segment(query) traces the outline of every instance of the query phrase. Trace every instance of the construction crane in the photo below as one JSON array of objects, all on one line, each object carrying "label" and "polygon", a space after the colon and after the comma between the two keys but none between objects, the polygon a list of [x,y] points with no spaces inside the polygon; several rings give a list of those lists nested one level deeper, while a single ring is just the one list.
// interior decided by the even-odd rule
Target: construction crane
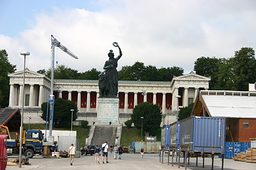
[{"label": "construction crane", "polygon": [[[55,54],[55,47],[57,47],[59,48],[66,53],[72,57],[76,59],[78,59],[78,57],[76,56],[71,52],[63,45],[52,35],[51,36],[51,47],[52,59],[51,76],[51,86],[49,99],[48,101],[50,114],[49,121],[49,142],[53,142],[52,130],[53,126],[54,107],[54,97],[53,92],[54,76],[54,72]],[[47,123],[47,118],[46,121]],[[47,124],[46,125],[47,127]],[[45,135],[46,137],[46,134]]]}]

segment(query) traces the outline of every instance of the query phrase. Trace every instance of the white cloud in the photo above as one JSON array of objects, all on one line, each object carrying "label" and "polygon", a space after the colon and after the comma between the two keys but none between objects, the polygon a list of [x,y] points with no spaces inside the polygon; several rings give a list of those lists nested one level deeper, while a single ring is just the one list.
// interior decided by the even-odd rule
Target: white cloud
[{"label": "white cloud", "polygon": [[20,70],[22,67],[22,57],[18,55],[21,49],[26,49],[30,51],[31,55],[28,59],[28,67],[33,70],[46,69],[50,67],[51,56],[50,45],[50,35],[52,34],[64,45],[80,58],[75,60],[60,50],[56,48],[56,59],[59,63],[80,71],[86,71],[92,68],[102,69],[104,63],[107,58],[107,53],[109,49],[114,49],[115,53],[119,52],[112,45],[112,41],[117,41],[120,45],[123,51],[123,56],[119,62],[119,70],[122,66],[131,65],[136,61],[140,61],[145,63],[145,65],[151,65],[159,67],[167,67],[178,66],[184,68],[186,73],[193,69],[194,62],[198,57],[205,56],[228,57],[233,55],[234,51],[246,46],[255,47],[256,34],[254,34],[256,26],[253,20],[256,16],[256,12],[253,8],[256,4],[254,0],[240,1],[217,1],[196,0],[198,1],[162,0],[157,1],[149,0],[139,0],[133,1],[129,0],[117,1],[98,1],[108,6],[99,11],[90,11],[83,9],[74,9],[69,11],[60,9],[56,9],[48,13],[41,13],[34,17],[34,25],[20,33],[18,37],[8,37],[4,35],[0,35],[0,47],[8,50],[10,62],[17,65]]}]

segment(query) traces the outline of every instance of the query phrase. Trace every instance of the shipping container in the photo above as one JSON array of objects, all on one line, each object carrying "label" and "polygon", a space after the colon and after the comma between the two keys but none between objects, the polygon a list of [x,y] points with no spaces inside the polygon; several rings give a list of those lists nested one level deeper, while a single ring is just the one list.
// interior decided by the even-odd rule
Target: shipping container
[{"label": "shipping container", "polygon": [[195,152],[214,153],[220,153],[224,154],[225,134],[225,118],[211,117],[190,117],[177,123],[177,127],[180,126],[176,132],[180,131],[178,135],[180,145],[181,149]]},{"label": "shipping container", "polygon": [[178,136],[180,127],[180,122],[174,122],[176,123],[172,123],[170,126],[170,147],[173,148],[179,148],[179,140]]}]

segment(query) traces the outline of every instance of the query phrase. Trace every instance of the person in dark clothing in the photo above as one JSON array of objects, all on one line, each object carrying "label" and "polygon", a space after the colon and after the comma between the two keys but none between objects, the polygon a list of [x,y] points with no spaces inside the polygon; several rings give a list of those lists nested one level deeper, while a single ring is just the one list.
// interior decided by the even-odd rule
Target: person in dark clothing
[{"label": "person in dark clothing", "polygon": [[117,159],[121,159],[121,157],[123,153],[123,147],[121,146],[118,147],[118,152],[119,158]]}]

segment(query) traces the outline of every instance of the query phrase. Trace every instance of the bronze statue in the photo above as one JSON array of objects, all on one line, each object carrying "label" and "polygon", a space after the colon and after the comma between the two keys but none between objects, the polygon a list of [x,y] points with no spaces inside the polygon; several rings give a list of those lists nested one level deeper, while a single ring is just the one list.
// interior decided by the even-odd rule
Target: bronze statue
[{"label": "bronze statue", "polygon": [[119,50],[119,56],[115,58],[114,59],[114,55],[113,50],[110,50],[108,54],[109,60],[106,61],[104,67],[104,72],[102,72],[99,76],[99,85],[100,97],[106,97],[113,98],[117,97],[118,89],[118,73],[116,69],[118,65],[118,60],[121,58],[122,54],[121,48],[119,46],[117,42],[113,42],[113,46],[118,48]]}]

